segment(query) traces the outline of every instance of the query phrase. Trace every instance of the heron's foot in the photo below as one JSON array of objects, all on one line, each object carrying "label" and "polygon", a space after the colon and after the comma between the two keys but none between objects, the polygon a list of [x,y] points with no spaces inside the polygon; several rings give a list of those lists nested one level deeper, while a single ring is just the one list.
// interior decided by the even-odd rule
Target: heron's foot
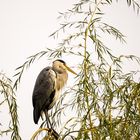
[{"label": "heron's foot", "polygon": [[48,132],[53,136],[55,136],[53,137],[57,140],[61,137],[60,136],[52,127],[51,130],[50,128]]}]

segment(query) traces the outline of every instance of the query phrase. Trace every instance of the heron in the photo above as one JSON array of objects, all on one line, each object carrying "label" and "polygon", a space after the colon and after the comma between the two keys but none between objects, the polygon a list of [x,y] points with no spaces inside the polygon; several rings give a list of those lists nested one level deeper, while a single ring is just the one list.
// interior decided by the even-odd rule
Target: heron
[{"label": "heron", "polygon": [[48,110],[50,110],[55,104],[57,100],[58,100],[62,89],[66,83],[68,79],[68,71],[76,75],[78,75],[69,67],[68,67],[64,61],[60,59],[58,59],[54,61],[53,60],[52,67],[49,66],[43,69],[39,74],[36,80],[35,86],[34,87],[32,99],[33,103],[33,113],[34,123],[37,124],[39,120],[40,116],[41,118],[42,113],[44,113],[46,117],[46,121],[48,119],[49,122],[48,115]]}]

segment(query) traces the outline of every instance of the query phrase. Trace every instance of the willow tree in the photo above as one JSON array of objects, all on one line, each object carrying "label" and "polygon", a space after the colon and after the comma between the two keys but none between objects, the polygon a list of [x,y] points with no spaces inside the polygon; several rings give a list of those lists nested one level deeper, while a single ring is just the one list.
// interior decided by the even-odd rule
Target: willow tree
[{"label": "willow tree", "polygon": [[[57,104],[50,113],[50,118],[53,123],[54,130],[59,134],[59,140],[74,139],[90,139],[94,140],[107,139],[117,140],[119,139],[123,140],[130,139],[139,139],[140,137],[140,83],[134,80],[134,76],[138,75],[139,71],[135,71],[125,72],[123,68],[122,62],[127,60],[136,61],[139,65],[140,61],[140,58],[133,55],[126,55],[115,56],[108,45],[107,47],[103,41],[103,35],[109,34],[109,37],[114,37],[123,44],[125,41],[125,37],[118,29],[104,22],[104,13],[102,8],[107,5],[111,5],[114,1],[111,0],[80,0],[72,8],[63,13],[60,13],[59,17],[61,20],[60,28],[50,35],[51,37],[58,38],[61,40],[56,48],[49,48],[29,57],[24,64],[17,68],[16,79],[14,87],[16,89],[26,68],[30,67],[33,62],[39,58],[46,57],[49,59],[53,59],[60,58],[64,56],[78,60],[76,67],[78,72],[79,72],[75,80],[74,84],[65,90]],[[44,139],[55,139],[53,135],[46,126],[46,122],[43,122],[40,128],[35,133],[32,138],[33,139],[39,137],[40,133],[45,130],[48,133],[45,133]],[[126,2],[130,8],[132,7],[138,14],[140,6],[135,0],[126,0]],[[71,115],[67,115],[68,110]],[[118,0],[114,2],[120,2]]]},{"label": "willow tree", "polygon": [[[1,137],[5,134],[9,136],[11,139],[12,140],[21,140],[21,138],[19,134],[19,129],[18,125],[19,125],[18,119],[17,108],[16,97],[15,92],[13,87],[13,83],[12,80],[7,77],[4,73],[0,73],[0,94],[1,92],[0,97],[0,113],[3,112],[5,113],[4,116],[5,120],[3,120],[1,117],[0,124],[0,137]],[[5,109],[7,111],[5,112],[4,111]],[[4,122],[5,121],[6,120],[6,122]],[[4,107],[4,110],[3,109]],[[6,119],[7,118],[7,120]]]}]

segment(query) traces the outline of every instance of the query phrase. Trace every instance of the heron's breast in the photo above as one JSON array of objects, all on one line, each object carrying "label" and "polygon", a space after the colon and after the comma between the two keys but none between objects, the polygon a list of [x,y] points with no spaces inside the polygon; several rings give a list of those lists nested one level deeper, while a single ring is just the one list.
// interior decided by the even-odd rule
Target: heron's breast
[{"label": "heron's breast", "polygon": [[51,109],[55,104],[58,99],[59,99],[60,95],[60,91],[56,91],[54,96],[52,100],[52,103],[50,104],[48,109]]}]

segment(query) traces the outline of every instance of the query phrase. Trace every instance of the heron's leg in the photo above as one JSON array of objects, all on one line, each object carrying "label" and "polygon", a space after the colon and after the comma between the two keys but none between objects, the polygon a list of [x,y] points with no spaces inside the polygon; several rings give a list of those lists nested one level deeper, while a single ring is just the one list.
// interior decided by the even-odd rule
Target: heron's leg
[{"label": "heron's leg", "polygon": [[[45,114],[47,123],[47,127],[50,128],[51,130],[49,131],[53,131],[53,134],[56,139],[57,140],[59,138],[59,134],[53,129],[52,124],[50,120],[48,115],[48,111],[46,110],[45,109]],[[50,126],[51,127],[49,127],[49,126]]]},{"label": "heron's leg", "polygon": [[46,116],[47,127],[52,129],[52,124],[49,118],[48,112],[49,111],[45,110],[45,118]]},{"label": "heron's leg", "polygon": [[47,128],[51,127],[49,125],[48,117],[46,118]]}]

